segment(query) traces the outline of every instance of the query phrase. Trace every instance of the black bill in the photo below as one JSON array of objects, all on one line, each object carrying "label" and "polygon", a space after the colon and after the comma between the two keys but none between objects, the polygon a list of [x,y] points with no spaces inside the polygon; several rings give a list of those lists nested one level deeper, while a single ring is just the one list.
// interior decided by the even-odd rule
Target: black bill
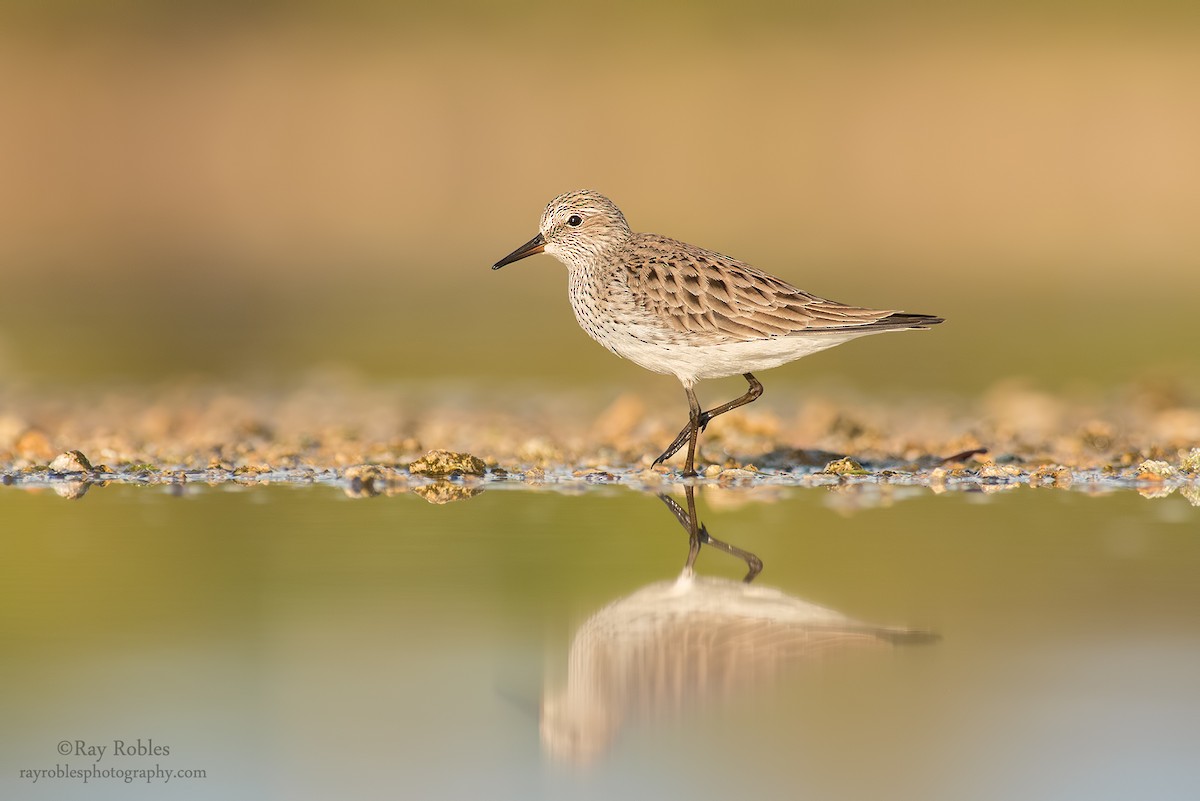
[{"label": "black bill", "polygon": [[496,270],[506,265],[520,260],[532,255],[538,254],[543,252],[545,248],[545,240],[540,232],[534,238],[503,258],[493,265],[492,269]]}]

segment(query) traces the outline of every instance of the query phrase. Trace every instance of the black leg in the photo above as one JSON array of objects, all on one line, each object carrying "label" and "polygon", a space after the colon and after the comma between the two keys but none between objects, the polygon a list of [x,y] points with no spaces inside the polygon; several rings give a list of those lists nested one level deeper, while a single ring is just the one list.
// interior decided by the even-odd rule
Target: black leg
[{"label": "black leg", "polygon": [[748,571],[742,580],[746,583],[751,583],[763,569],[763,563],[758,556],[750,552],[711,537],[704,525],[699,525],[698,536],[701,543],[715,547],[730,555],[741,559],[746,563]]},{"label": "black leg", "polygon": [[666,450],[655,459],[652,466],[656,466],[664,462],[680,450],[684,444],[688,442],[692,434],[693,426],[689,417],[689,422],[679,433]]},{"label": "black leg", "polygon": [[717,416],[754,401],[763,394],[763,386],[750,372],[742,375],[747,381],[749,385],[748,391],[742,396],[721,406],[702,413],[701,432],[706,427],[707,423]]},{"label": "black leg", "polygon": [[685,568],[689,570],[693,569],[702,544],[710,545],[728,554],[741,559],[746,563],[748,571],[743,580],[748,584],[763,570],[762,560],[754,554],[711,537],[703,524],[699,524],[694,497],[694,487],[689,484],[685,486],[687,506],[685,510],[677,501],[665,494],[659,494],[659,498],[666,504],[681,525],[689,532],[689,550]]},{"label": "black leg", "polygon": [[706,536],[707,532],[699,522],[695,506],[694,489],[693,485],[686,485],[685,490],[687,505],[686,517],[689,536],[689,553],[684,567],[690,571],[694,569],[694,564],[699,554],[701,543],[701,531]]},{"label": "black leg", "polygon": [[699,434],[702,428],[701,419],[703,412],[692,388],[685,387],[689,403],[690,417],[689,421],[690,435],[688,439],[688,451],[684,469],[682,474],[685,478],[697,475],[694,466],[694,460]]},{"label": "black leg", "polygon": [[663,463],[681,449],[685,443],[689,445],[689,452],[684,471],[684,476],[695,475],[694,464],[694,456],[699,433],[705,430],[708,423],[715,417],[752,402],[763,394],[763,386],[750,372],[742,375],[750,386],[745,394],[734,400],[708,411],[701,411],[692,388],[685,386],[691,413],[688,423],[660,456],[655,459],[653,466]]}]

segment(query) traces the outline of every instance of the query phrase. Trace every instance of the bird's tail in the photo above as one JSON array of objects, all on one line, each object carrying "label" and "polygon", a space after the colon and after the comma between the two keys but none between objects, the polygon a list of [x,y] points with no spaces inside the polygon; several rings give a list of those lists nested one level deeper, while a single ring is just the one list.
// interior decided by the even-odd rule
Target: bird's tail
[{"label": "bird's tail", "polygon": [[918,329],[926,329],[944,322],[944,318],[932,315],[901,312],[897,312],[868,324],[870,328],[889,330]]},{"label": "bird's tail", "polygon": [[873,633],[878,637],[894,645],[913,645],[930,644],[940,640],[942,636],[929,630],[893,628],[878,628]]}]

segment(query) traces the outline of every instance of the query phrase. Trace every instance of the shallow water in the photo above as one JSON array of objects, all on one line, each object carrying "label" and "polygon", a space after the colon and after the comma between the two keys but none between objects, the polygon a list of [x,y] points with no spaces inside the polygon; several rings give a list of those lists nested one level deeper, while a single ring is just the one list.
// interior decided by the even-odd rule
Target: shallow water
[{"label": "shallow water", "polygon": [[[701,548],[692,581],[677,582],[689,550],[689,535],[655,494],[606,485],[563,494],[505,487],[439,507],[411,495],[350,499],[337,486],[225,488],[114,485],[69,502],[49,491],[0,488],[0,626],[3,631],[0,780],[4,798],[662,798],[729,798],[1110,799],[1200,797],[1200,680],[1200,510],[1179,495],[1149,500],[1129,490],[1095,495],[1020,487],[1004,493],[857,490],[775,487],[769,493],[701,487],[695,501],[710,535],[759,556],[765,568],[746,591],[746,562],[711,546]],[[22,777],[21,770],[201,770],[204,777],[153,779]],[[884,636],[882,626],[934,632],[939,638]],[[723,611],[775,620],[731,624]],[[672,600],[638,604],[657,585]],[[136,753],[115,756],[114,739]]]}]

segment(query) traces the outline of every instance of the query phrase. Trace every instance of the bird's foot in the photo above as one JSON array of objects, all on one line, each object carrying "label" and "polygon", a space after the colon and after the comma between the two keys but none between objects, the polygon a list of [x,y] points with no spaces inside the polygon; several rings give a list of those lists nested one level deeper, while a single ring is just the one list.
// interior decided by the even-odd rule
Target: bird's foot
[{"label": "bird's foot", "polygon": [[692,435],[692,428],[690,422],[678,435],[661,455],[656,458],[652,464],[652,467],[661,464],[676,454],[682,447],[688,443]]}]

